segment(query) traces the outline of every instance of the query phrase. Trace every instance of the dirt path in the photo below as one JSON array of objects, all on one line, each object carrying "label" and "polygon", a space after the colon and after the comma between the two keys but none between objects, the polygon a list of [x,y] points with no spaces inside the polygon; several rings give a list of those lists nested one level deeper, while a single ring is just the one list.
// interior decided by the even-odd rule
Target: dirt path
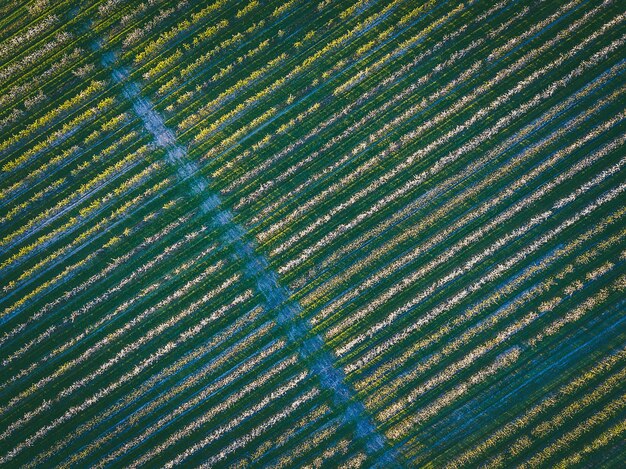
[{"label": "dirt path", "polygon": [[174,167],[180,179],[186,181],[194,195],[204,194],[201,209],[217,226],[221,226],[226,234],[223,239],[245,263],[245,276],[255,282],[259,291],[265,299],[267,309],[277,311],[277,322],[284,327],[289,341],[296,346],[301,357],[309,363],[312,372],[317,375],[322,386],[332,392],[334,404],[342,414],[343,422],[354,422],[357,437],[362,440],[369,455],[377,457],[375,467],[397,467],[397,451],[389,448],[385,438],[377,429],[362,403],[356,399],[355,394],[345,382],[343,371],[335,367],[330,353],[322,350],[323,340],[319,335],[310,334],[310,324],[300,317],[301,306],[291,299],[291,293],[279,284],[277,274],[271,270],[265,257],[256,251],[256,246],[244,237],[246,229],[234,222],[233,213],[224,206],[218,192],[210,189],[210,181],[202,175],[197,165],[188,159],[186,148],[178,144],[174,132],[166,126],[163,118],[148,99],[142,96],[140,86],[130,80],[128,70],[116,64],[115,54],[109,52],[102,55],[102,64],[111,71],[114,82],[122,85],[124,97],[132,103],[133,109],[155,141],[156,145],[165,150],[167,162]]}]

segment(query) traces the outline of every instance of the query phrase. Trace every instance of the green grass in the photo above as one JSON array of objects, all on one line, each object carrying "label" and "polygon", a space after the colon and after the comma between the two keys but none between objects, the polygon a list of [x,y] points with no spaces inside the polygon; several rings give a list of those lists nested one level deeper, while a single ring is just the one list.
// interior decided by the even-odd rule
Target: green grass
[{"label": "green grass", "polygon": [[[624,9],[619,2],[598,0],[473,2],[356,1],[122,1],[38,1],[10,2],[0,10],[0,464],[7,467],[204,465],[222,467],[273,467],[620,466],[623,462],[625,356],[624,277]],[[81,99],[76,98],[96,80],[105,85]]]}]

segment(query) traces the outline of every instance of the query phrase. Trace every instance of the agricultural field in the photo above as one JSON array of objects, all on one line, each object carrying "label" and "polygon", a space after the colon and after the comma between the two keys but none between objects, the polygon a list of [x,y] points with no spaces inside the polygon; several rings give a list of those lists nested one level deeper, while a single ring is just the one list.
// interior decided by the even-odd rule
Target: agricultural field
[{"label": "agricultural field", "polygon": [[0,467],[330,467],[626,467],[626,3],[616,0],[208,0],[5,0],[0,3]]}]

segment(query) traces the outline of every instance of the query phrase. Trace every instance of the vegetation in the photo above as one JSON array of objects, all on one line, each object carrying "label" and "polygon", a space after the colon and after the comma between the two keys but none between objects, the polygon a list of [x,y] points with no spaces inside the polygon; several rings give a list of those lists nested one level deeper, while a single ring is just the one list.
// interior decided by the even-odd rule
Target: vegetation
[{"label": "vegetation", "polygon": [[626,409],[626,271],[625,138],[626,8],[618,0],[386,1],[224,0],[18,0],[0,7],[0,467],[173,467],[514,467],[622,466]]}]

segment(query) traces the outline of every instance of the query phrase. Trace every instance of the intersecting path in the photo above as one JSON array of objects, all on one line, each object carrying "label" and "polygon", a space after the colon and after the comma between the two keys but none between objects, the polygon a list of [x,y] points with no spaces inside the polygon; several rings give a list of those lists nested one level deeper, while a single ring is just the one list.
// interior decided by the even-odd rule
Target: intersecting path
[{"label": "intersecting path", "polygon": [[138,84],[129,79],[128,70],[116,64],[116,57],[113,52],[102,53],[102,64],[110,70],[115,83],[121,85],[124,96],[130,102],[145,128],[153,136],[156,145],[165,150],[167,162],[176,170],[178,177],[189,185],[189,189],[196,195],[202,194],[203,203],[200,208],[216,226],[222,227],[225,233],[221,241],[233,247],[235,254],[245,262],[244,276],[256,282],[257,288],[264,298],[267,309],[277,311],[277,321],[286,331],[288,340],[297,347],[300,356],[310,364],[311,370],[318,378],[322,386],[332,393],[334,403],[341,411],[344,422],[353,422],[356,428],[356,436],[364,442],[366,451],[376,459],[375,467],[397,467],[398,452],[389,446],[385,438],[377,429],[362,403],[356,399],[353,391],[346,385],[343,372],[335,367],[331,355],[322,349],[323,339],[318,335],[310,335],[310,326],[300,315],[301,307],[298,302],[292,300],[290,292],[279,284],[277,274],[271,270],[265,257],[257,252],[252,242],[245,239],[245,229],[234,221],[232,211],[224,207],[218,193],[210,191],[210,181],[201,174],[197,165],[188,159],[186,149],[177,142],[174,132],[166,126],[163,118],[148,99],[141,95],[141,90]]}]

